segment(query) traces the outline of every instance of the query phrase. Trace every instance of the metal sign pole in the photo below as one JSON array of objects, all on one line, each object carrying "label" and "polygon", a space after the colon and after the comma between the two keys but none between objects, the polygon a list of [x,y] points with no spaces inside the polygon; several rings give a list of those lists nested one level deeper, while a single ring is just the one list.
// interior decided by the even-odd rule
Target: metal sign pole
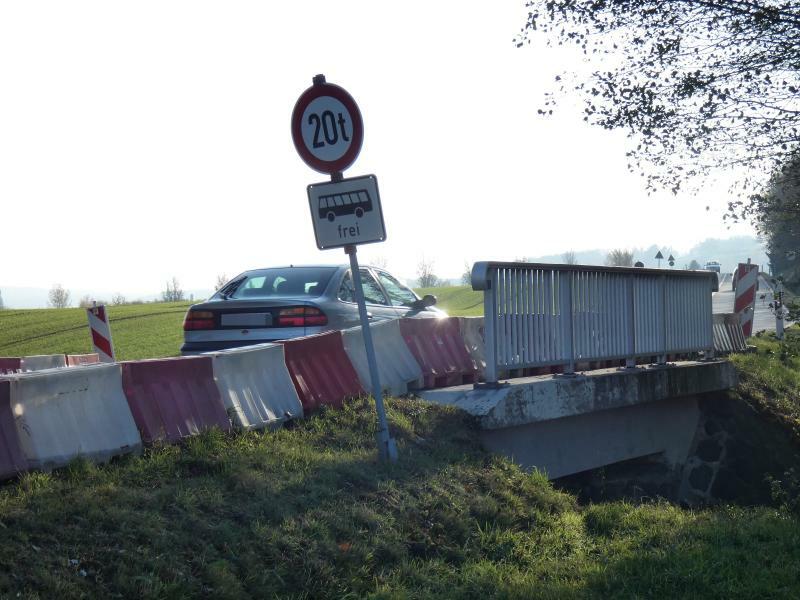
[{"label": "metal sign pole", "polygon": [[378,417],[379,430],[377,436],[380,458],[396,461],[398,457],[395,440],[390,437],[383,399],[382,390],[369,323],[357,257],[357,246],[345,246],[345,253],[349,255],[352,275],[359,312],[360,319],[371,380],[373,396],[375,400]]}]

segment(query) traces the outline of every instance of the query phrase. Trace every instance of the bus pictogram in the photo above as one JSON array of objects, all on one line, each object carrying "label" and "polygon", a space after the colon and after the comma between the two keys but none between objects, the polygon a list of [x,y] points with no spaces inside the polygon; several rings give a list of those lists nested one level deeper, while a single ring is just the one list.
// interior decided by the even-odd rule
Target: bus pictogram
[{"label": "bus pictogram", "polygon": [[371,199],[367,190],[362,189],[349,192],[324,195],[319,196],[319,217],[334,223],[336,217],[353,214],[358,218],[362,218],[365,213],[373,210],[373,204]]}]

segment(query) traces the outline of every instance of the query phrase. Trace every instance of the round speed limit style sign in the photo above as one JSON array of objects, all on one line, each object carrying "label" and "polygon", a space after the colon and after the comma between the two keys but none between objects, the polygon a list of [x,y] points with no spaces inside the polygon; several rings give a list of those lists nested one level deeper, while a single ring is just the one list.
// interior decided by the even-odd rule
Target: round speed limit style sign
[{"label": "round speed limit style sign", "polygon": [[363,140],[363,122],[357,105],[349,93],[339,86],[325,82],[324,76],[320,75],[314,77],[314,85],[306,90],[296,102],[292,115],[291,127],[294,144],[303,161],[316,171],[330,174],[343,171],[353,163],[359,154]]}]

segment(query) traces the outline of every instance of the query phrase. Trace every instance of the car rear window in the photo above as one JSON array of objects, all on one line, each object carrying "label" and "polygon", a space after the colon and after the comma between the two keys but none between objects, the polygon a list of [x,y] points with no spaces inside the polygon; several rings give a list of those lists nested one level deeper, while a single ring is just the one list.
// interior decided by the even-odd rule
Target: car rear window
[{"label": "car rear window", "polygon": [[317,297],[323,293],[335,271],[337,267],[290,267],[288,268],[275,268],[252,271],[245,274],[245,278],[228,297],[232,299],[265,298],[296,297]]}]

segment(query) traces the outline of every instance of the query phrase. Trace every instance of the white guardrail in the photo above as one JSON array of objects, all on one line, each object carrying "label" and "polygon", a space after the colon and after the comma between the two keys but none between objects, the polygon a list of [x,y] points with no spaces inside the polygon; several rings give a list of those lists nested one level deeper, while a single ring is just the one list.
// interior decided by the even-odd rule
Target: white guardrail
[{"label": "white guardrail", "polygon": [[712,293],[718,289],[716,272],[700,271],[528,263],[476,262],[472,270],[472,288],[484,292],[486,355],[486,383],[496,383],[498,369],[517,369],[530,367],[564,365],[564,373],[574,373],[576,361],[617,360],[625,359],[628,366],[634,366],[638,357],[658,356],[657,363],[666,364],[667,355],[700,351],[713,354]]}]

